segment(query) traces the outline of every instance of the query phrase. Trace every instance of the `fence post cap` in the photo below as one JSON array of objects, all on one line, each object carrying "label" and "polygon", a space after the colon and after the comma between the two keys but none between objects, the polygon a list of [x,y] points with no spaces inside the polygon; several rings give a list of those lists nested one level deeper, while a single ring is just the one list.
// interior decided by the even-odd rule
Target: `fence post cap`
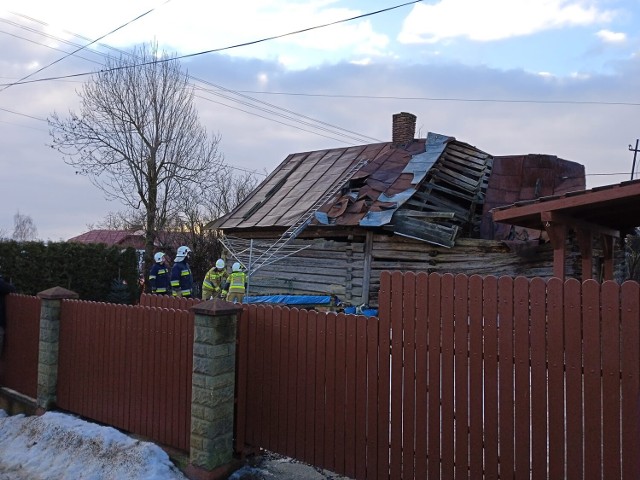
[{"label": "fence post cap", "polygon": [[240,304],[236,304],[217,298],[198,303],[190,308],[195,314],[211,316],[222,316],[238,314],[243,308]]},{"label": "fence post cap", "polygon": [[56,300],[57,299],[79,299],[79,294],[77,293],[59,286],[56,286],[38,293],[37,296],[42,299]]}]

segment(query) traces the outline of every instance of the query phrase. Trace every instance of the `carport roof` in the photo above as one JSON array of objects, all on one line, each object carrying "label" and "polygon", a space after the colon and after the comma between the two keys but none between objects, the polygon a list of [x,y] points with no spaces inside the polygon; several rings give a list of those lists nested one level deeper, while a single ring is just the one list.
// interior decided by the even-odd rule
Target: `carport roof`
[{"label": "carport roof", "polygon": [[602,186],[590,189],[570,192],[563,194],[538,198],[534,200],[517,202],[513,204],[494,208],[492,212],[494,222],[500,222],[529,228],[544,229],[545,222],[549,219],[549,215],[554,215],[557,219],[564,218],[578,222],[621,232],[627,232],[640,225],[640,179],[616,184]]}]

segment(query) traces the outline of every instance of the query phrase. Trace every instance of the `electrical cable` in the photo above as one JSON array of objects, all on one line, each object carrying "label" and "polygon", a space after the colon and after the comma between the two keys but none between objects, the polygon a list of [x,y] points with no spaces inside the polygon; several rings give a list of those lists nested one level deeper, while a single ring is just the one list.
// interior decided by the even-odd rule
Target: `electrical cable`
[{"label": "electrical cable", "polygon": [[[155,7],[125,23],[87,44],[82,46],[58,59],[48,64],[18,80],[18,83],[29,78],[38,73],[46,69],[84,49],[104,38],[122,29],[147,15],[155,10],[158,7]],[[0,93],[13,86],[10,84],[0,89]],[[164,0],[166,1],[159,6],[163,6],[172,0]]]}]

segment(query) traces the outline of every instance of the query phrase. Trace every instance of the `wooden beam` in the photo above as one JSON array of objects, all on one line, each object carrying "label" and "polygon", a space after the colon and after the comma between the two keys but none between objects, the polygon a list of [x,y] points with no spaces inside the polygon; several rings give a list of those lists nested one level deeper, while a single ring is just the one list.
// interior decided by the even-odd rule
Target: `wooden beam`
[{"label": "wooden beam", "polygon": [[369,303],[370,284],[371,268],[372,261],[373,239],[373,231],[368,230],[366,234],[365,244],[364,259],[364,270],[363,274],[362,295],[362,302],[368,305]]},{"label": "wooden beam", "polygon": [[553,249],[553,268],[554,276],[563,280],[565,279],[565,263],[566,245],[567,229],[566,224],[560,223],[558,224],[550,222],[545,222],[544,225],[546,231],[550,239]]},{"label": "wooden beam", "polygon": [[545,211],[540,213],[540,215],[542,222],[563,223],[577,231],[580,230],[590,231],[592,235],[600,234],[618,238],[620,237],[620,231],[614,229],[577,219],[568,215],[561,214],[553,211]]},{"label": "wooden beam", "polygon": [[577,229],[577,237],[580,249],[582,262],[582,280],[592,279],[593,275],[592,241],[593,236],[590,230],[583,229]]},{"label": "wooden beam", "polygon": [[603,265],[604,269],[603,274],[603,280],[614,280],[614,250],[613,237],[606,235],[602,235],[603,253]]},{"label": "wooden beam", "polygon": [[640,196],[640,182],[629,182],[631,183],[618,185],[608,188],[603,187],[573,194],[574,195],[565,194],[557,198],[543,199],[506,207],[500,207],[492,212],[494,222],[517,223],[519,219],[526,216],[540,213],[543,211],[551,211],[584,206],[599,203],[605,204],[610,201],[625,198]]}]

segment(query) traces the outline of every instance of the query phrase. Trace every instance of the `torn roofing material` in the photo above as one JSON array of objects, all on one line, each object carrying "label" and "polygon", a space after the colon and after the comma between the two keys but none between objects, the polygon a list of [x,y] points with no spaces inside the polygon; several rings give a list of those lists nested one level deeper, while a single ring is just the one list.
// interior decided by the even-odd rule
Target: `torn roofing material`
[{"label": "torn roofing material", "polygon": [[[445,197],[455,197],[461,185],[466,196],[472,183],[472,196],[481,186],[485,173],[484,165],[490,161],[491,156],[452,137],[429,133],[426,139],[417,139],[405,145],[399,146],[391,142],[294,154],[290,155],[244,202],[217,226],[223,229],[242,229],[280,227],[289,227],[328,191],[341,182],[350,168],[363,160],[368,161],[344,185],[341,193],[330,199],[316,211],[314,224],[350,226],[378,227],[390,224],[394,213],[411,199],[425,183],[431,181],[430,190],[439,192],[442,198],[438,205],[446,204]],[[437,211],[440,206],[418,199],[407,209]],[[448,157],[432,176],[432,168],[449,148]],[[473,171],[483,173],[468,175],[469,164],[473,164]],[[476,164],[482,164],[483,168],[478,169]],[[432,180],[437,174],[437,181]]]}]

